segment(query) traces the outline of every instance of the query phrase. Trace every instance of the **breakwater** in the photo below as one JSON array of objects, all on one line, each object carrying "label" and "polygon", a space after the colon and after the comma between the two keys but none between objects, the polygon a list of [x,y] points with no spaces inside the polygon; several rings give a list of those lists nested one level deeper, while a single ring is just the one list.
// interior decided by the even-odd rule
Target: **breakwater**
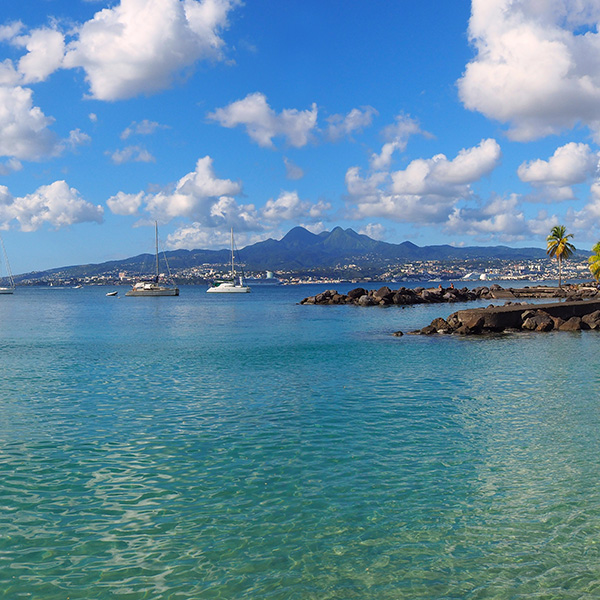
[{"label": "breakwater", "polygon": [[[455,312],[446,319],[439,317],[433,320],[427,327],[409,333],[422,335],[443,334],[473,335],[511,331],[578,331],[588,329],[600,330],[600,300],[588,300],[586,301],[570,301],[539,304],[525,304],[468,309]],[[394,334],[402,335],[401,331]]]},{"label": "breakwater", "polygon": [[496,299],[515,300],[526,298],[549,298],[571,300],[587,299],[596,297],[598,291],[595,287],[587,285],[560,288],[548,286],[537,286],[518,288],[504,288],[496,283],[490,286],[483,286],[472,289],[439,286],[431,288],[418,287],[413,289],[404,287],[394,290],[387,286],[383,286],[376,290],[367,290],[362,287],[355,288],[346,294],[340,294],[335,290],[327,290],[317,295],[304,298],[299,304],[335,305],[346,304],[352,304],[360,306],[380,306],[464,302],[486,299],[492,300]]}]

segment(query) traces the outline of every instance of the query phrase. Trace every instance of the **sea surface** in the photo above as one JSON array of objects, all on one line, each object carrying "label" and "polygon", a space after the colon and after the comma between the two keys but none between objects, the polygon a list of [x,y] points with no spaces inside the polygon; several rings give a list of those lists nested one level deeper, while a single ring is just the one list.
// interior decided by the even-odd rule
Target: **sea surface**
[{"label": "sea surface", "polygon": [[[598,599],[600,593],[600,332],[510,334],[470,338],[390,335],[419,328],[466,305],[438,305],[406,307],[302,306],[297,302],[330,286],[343,293],[356,286],[344,285],[256,287],[250,295],[209,295],[203,287],[183,287],[179,298],[124,298],[125,288],[18,289],[13,296],[0,296],[0,597],[12,600],[139,600],[242,599],[265,600]],[[118,298],[104,296],[110,289],[120,289]]]}]

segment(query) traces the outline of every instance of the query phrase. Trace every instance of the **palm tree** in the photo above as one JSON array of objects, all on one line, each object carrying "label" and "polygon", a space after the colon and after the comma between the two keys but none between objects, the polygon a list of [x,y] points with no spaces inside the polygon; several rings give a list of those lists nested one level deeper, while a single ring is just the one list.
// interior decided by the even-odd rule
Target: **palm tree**
[{"label": "palm tree", "polygon": [[597,242],[592,248],[593,253],[588,259],[589,264],[589,268],[597,283],[600,279],[600,242]]},{"label": "palm tree", "polygon": [[562,288],[562,260],[570,257],[576,250],[573,244],[568,241],[574,234],[566,234],[566,227],[563,225],[558,225],[553,227],[550,234],[547,238],[547,254],[552,257],[554,257],[558,260],[559,270],[559,288]]}]

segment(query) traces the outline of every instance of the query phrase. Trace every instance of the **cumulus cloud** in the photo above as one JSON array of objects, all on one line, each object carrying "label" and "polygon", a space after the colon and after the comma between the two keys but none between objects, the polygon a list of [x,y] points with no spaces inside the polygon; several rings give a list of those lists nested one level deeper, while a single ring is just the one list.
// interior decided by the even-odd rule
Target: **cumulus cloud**
[{"label": "cumulus cloud", "polygon": [[[230,244],[230,232],[225,228],[206,227],[199,223],[195,222],[188,225],[183,225],[167,237],[166,247],[173,249],[201,249],[211,248],[218,249],[229,248]],[[264,233],[255,233],[236,230],[235,243],[238,248],[264,240]]]},{"label": "cumulus cloud", "polygon": [[458,201],[472,196],[471,185],[491,172],[499,163],[501,156],[500,147],[494,139],[483,140],[477,147],[461,150],[455,158],[451,160],[441,154],[429,159],[418,159],[411,162],[406,169],[389,174],[381,172],[376,172],[365,178],[361,177],[358,167],[351,167],[346,174],[346,184],[349,195],[349,215],[355,218],[385,217],[396,221],[426,224],[441,223],[447,219]]},{"label": "cumulus cloud", "polygon": [[600,4],[597,0],[585,3],[578,0],[473,0],[469,29],[469,38],[476,51],[476,56],[467,66],[462,78],[458,82],[460,98],[466,107],[509,125],[509,136],[513,139],[523,141],[531,140],[570,128],[579,122],[586,124],[600,137],[600,61],[596,59],[600,50],[600,35],[596,29],[600,18]]},{"label": "cumulus cloud", "polygon": [[524,182],[528,182],[535,186],[551,186],[564,187],[584,182],[597,172],[599,159],[598,154],[592,151],[587,144],[571,142],[557,149],[553,155],[547,161],[540,159],[522,163],[518,169],[518,176]]},{"label": "cumulus cloud", "polygon": [[533,236],[545,235],[557,221],[557,216],[548,217],[545,211],[540,211],[535,219],[527,219],[520,203],[519,195],[513,194],[506,198],[496,196],[478,208],[465,207],[461,208],[455,207],[444,228],[450,233],[471,236],[488,241],[495,239],[506,242],[520,240]]},{"label": "cumulus cloud", "polygon": [[5,186],[0,186],[0,221],[7,223],[16,220],[19,224],[22,231],[29,232],[39,230],[45,223],[57,229],[77,223],[88,222],[96,222],[101,223],[103,219],[103,208],[92,204],[82,199],[78,191],[69,187],[65,181],[57,181],[49,185],[42,186],[32,193],[23,197],[12,197]]},{"label": "cumulus cloud", "polygon": [[58,155],[62,148],[57,136],[49,128],[55,120],[44,115],[40,108],[34,106],[30,89],[19,87],[0,86],[0,156],[8,156],[23,160],[39,160],[45,157]]},{"label": "cumulus cloud", "polygon": [[207,156],[198,160],[194,171],[185,175],[170,189],[153,193],[129,195],[121,193],[114,196],[107,201],[109,208],[117,214],[135,214],[142,208],[155,219],[165,222],[177,217],[186,217],[204,224],[211,223],[223,224],[236,211],[241,215],[239,223],[253,220],[251,205],[245,208],[234,208],[230,197],[240,194],[242,190],[241,184],[227,179],[220,179],[215,175],[211,157]]},{"label": "cumulus cloud", "polygon": [[431,137],[431,134],[422,130],[417,120],[414,119],[408,115],[400,114],[396,118],[394,123],[385,127],[382,133],[385,142],[379,154],[373,153],[370,160],[371,168],[375,170],[384,170],[390,167],[394,152],[399,151],[404,151],[411,136],[419,134]]},{"label": "cumulus cloud", "polygon": [[307,219],[313,221],[321,219],[331,208],[331,204],[320,201],[316,203],[301,200],[296,191],[290,192],[284,190],[276,200],[269,199],[261,211],[262,217],[268,221],[278,223],[285,221],[296,221],[300,219]]},{"label": "cumulus cloud", "polygon": [[62,33],[53,29],[44,28],[33,30],[30,34],[16,37],[12,40],[13,44],[26,48],[27,52],[18,62],[18,70],[22,77],[22,83],[27,84],[43,81],[50,75],[61,67],[65,51],[65,41]]},{"label": "cumulus cloud", "polygon": [[379,113],[372,107],[368,106],[361,109],[354,108],[346,115],[333,115],[327,119],[329,124],[326,130],[326,136],[332,141],[336,141],[355,132],[361,131],[365,128],[371,125],[373,117]]},{"label": "cumulus cloud", "polygon": [[107,205],[113,214],[122,215],[127,215],[129,216],[138,214],[138,212],[142,205],[144,197],[144,193],[140,192],[136,194],[127,194],[123,192],[119,192],[107,200]]},{"label": "cumulus cloud", "polygon": [[490,173],[498,166],[501,156],[500,146],[494,139],[485,139],[478,146],[460,151],[456,158],[449,160],[442,154],[437,155],[430,159],[418,159],[411,162],[405,170],[392,173],[393,184],[392,189],[396,194],[414,194],[423,195],[428,194],[449,195],[464,194],[462,188]]},{"label": "cumulus cloud", "polygon": [[170,87],[175,79],[201,59],[221,59],[224,43],[219,34],[228,26],[227,17],[229,12],[240,3],[236,0],[122,0],[117,6],[101,10],[76,31],[76,38],[68,44],[63,64],[64,68],[83,68],[92,98],[103,100],[114,100],[130,98],[142,94],[149,94]]},{"label": "cumulus cloud", "polygon": [[273,137],[283,137],[288,145],[295,147],[303,147],[309,142],[311,134],[316,127],[318,112],[314,103],[310,110],[284,109],[279,115],[270,107],[264,95],[258,92],[250,94],[243,99],[234,102],[209,114],[208,118],[218,122],[222,126],[229,128],[244,126],[249,137],[261,147],[274,148]]},{"label": "cumulus cloud", "polygon": [[387,230],[382,224],[378,223],[369,223],[360,229],[358,233],[366,235],[371,238],[377,240],[384,240],[387,236]]},{"label": "cumulus cloud", "polygon": [[119,165],[131,162],[155,162],[155,159],[151,153],[143,147],[136,145],[132,146],[129,146],[121,150],[117,150],[109,154],[113,163]]},{"label": "cumulus cloud", "polygon": [[600,181],[596,179],[591,186],[589,202],[579,211],[574,210],[570,210],[567,216],[570,226],[587,236],[593,231],[598,231],[600,224]]}]

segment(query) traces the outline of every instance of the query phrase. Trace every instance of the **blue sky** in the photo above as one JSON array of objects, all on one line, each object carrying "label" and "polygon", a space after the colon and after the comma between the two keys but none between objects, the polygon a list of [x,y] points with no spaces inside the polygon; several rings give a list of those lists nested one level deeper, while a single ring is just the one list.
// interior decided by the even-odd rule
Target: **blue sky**
[{"label": "blue sky", "polygon": [[600,0],[419,0],[271,1],[261,0],[30,0],[3,5],[0,38],[0,225],[14,273],[121,258],[152,250],[154,219],[159,221],[161,239],[166,249],[227,247],[229,227],[235,228],[238,247],[271,237],[279,239],[296,224],[317,232],[340,225],[388,242],[412,241],[417,244],[542,246],[552,225],[565,223],[578,247],[588,249],[600,238],[600,183],[598,169],[600,133]]}]

